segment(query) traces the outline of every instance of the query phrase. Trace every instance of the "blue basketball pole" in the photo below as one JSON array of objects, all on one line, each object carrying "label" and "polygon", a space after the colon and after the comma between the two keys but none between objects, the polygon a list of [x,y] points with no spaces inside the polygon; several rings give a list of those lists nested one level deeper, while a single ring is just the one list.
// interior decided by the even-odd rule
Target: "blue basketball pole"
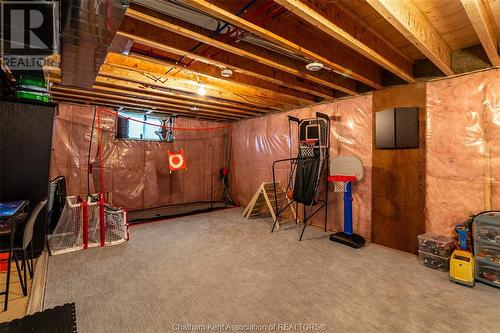
[{"label": "blue basketball pole", "polygon": [[338,232],[334,234],[330,235],[330,240],[344,244],[354,248],[359,248],[365,245],[365,239],[361,236],[357,234],[353,233],[352,208],[352,182],[348,181],[343,195],[344,209],[344,228],[343,232]]},{"label": "blue basketball pole", "polygon": [[353,231],[352,214],[352,183],[349,181],[346,186],[346,191],[345,191],[343,196],[344,206],[344,233],[348,235],[352,235]]}]

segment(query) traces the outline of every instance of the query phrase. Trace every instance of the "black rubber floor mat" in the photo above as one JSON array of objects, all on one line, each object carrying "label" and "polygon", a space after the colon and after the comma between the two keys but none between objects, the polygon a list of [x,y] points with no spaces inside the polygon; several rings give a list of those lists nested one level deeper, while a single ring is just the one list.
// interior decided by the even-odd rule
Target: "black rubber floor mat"
[{"label": "black rubber floor mat", "polygon": [[67,304],[49,309],[18,319],[8,322],[0,324],[0,333],[25,333],[29,332],[44,333],[77,333],[75,303],[67,303]]}]

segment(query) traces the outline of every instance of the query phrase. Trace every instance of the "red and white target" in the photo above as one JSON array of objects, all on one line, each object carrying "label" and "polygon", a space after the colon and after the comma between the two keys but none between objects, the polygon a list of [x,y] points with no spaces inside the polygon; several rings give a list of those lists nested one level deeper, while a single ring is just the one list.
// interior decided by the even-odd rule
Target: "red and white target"
[{"label": "red and white target", "polygon": [[187,165],[183,149],[179,149],[177,152],[173,152],[169,151],[168,152],[169,167],[170,171],[175,171],[185,169],[187,168]]}]

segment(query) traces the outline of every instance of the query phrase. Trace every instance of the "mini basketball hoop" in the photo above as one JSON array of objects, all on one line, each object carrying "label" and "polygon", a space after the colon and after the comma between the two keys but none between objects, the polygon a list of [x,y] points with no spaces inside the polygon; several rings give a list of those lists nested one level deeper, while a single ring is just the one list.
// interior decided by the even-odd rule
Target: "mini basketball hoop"
[{"label": "mini basketball hoop", "polygon": [[300,157],[314,157],[314,147],[318,141],[317,139],[309,139],[307,140],[301,140],[299,143],[300,153]]},{"label": "mini basketball hoop", "polygon": [[344,244],[355,248],[359,248],[365,245],[365,239],[360,235],[353,233],[352,198],[352,182],[362,180],[364,175],[362,162],[357,156],[339,156],[331,161],[330,168],[330,174],[333,175],[328,177],[328,181],[334,183],[334,188],[335,192],[343,192],[344,214],[344,230],[330,235],[330,240]]},{"label": "mini basketball hoop", "polygon": [[349,182],[352,182],[357,180],[357,176],[351,176],[336,175],[332,176],[329,176],[328,179],[329,182],[333,182],[334,186],[334,191],[337,192],[345,192],[347,191],[347,187]]}]

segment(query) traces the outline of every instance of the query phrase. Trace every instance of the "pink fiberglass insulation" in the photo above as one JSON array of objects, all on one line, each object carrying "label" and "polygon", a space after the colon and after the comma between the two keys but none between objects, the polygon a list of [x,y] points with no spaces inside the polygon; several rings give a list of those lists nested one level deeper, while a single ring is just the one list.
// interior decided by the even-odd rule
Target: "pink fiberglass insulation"
[{"label": "pink fiberglass insulation", "polygon": [[491,209],[500,209],[500,72],[498,69],[427,83],[427,166],[426,189],[426,230],[449,235],[455,224],[463,222],[468,215]]},{"label": "pink fiberglass insulation", "polygon": [[[175,131],[174,143],[120,139],[116,139],[116,116],[102,112],[101,119],[104,173],[105,177],[105,191],[112,193],[113,204],[133,210],[156,207],[164,205],[208,201],[222,201],[222,186],[219,180],[219,170],[227,165],[226,148],[230,146],[224,142],[228,140],[230,129],[221,129],[210,131]],[[51,177],[66,175],[67,193],[73,195],[87,195],[87,162],[94,107],[60,103],[55,123],[51,172]],[[187,160],[187,169],[171,173],[168,167],[167,150],[175,150],[184,149]],[[90,192],[99,192],[99,162],[97,158],[97,130],[95,128],[91,154],[93,174],[90,178]],[[218,126],[222,123],[182,118],[177,118],[175,126],[187,128],[204,128]]]},{"label": "pink fiberglass insulation", "polygon": [[[354,227],[357,232],[369,238],[371,229],[371,168],[372,126],[371,95],[364,95],[330,103],[313,106],[282,113],[237,122],[234,127],[233,151],[234,155],[234,169],[237,197],[242,205],[246,205],[262,182],[272,181],[272,164],[275,160],[297,156],[297,142],[296,131],[292,131],[292,138],[289,137],[287,116],[291,115],[301,119],[315,117],[316,111],[330,115],[341,121],[331,121],[330,140],[331,149],[330,154],[332,159],[338,155],[356,155],[361,158],[365,166],[365,178],[359,183],[355,185],[353,193],[354,197]],[[338,219],[342,217],[342,205],[337,204],[342,200],[342,196],[334,193],[330,184],[329,214],[328,223],[330,229],[340,230]],[[285,183],[288,176],[286,165],[278,171],[278,179]],[[322,225],[324,216],[322,212],[314,217],[313,224]]]}]

